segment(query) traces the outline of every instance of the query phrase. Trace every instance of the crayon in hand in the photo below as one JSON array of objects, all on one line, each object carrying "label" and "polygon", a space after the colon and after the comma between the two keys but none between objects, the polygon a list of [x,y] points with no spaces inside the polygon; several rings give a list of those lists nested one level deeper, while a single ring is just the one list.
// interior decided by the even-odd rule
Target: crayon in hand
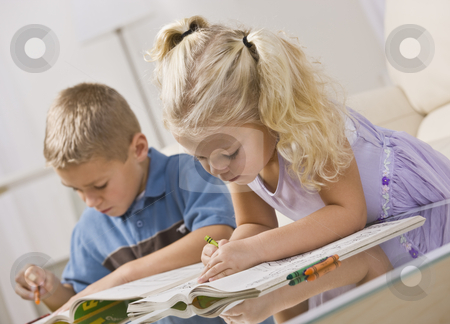
[{"label": "crayon in hand", "polygon": [[208,243],[213,245],[217,247],[219,247],[217,242],[209,236],[205,236],[204,240]]},{"label": "crayon in hand", "polygon": [[341,265],[341,262],[337,260],[334,260],[333,263],[306,277],[306,280],[309,282],[313,281],[336,269],[337,268]]},{"label": "crayon in hand", "polygon": [[304,274],[307,275],[311,275],[318,272],[319,271],[324,268],[332,264],[339,259],[339,256],[336,254],[327,258],[322,262],[316,264],[312,266],[305,270]]},{"label": "crayon in hand", "polygon": [[36,286],[36,289],[34,293],[35,304],[39,305],[40,303],[40,286]]}]

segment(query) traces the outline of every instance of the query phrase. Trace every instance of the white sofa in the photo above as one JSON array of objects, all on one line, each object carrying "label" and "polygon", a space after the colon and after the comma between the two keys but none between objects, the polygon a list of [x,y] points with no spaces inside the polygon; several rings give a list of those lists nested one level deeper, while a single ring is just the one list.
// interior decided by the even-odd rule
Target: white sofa
[{"label": "white sofa", "polygon": [[[404,131],[426,142],[450,158],[450,32],[450,21],[449,17],[450,9],[450,1],[446,0],[388,0],[386,4],[385,29],[385,40],[393,30],[406,24],[413,24],[421,26],[427,30],[433,39],[435,48],[434,55],[428,66],[419,72],[411,73],[402,72],[395,68],[387,61],[388,72],[394,86],[377,89],[354,95],[349,98],[348,105],[361,113],[373,123],[380,126],[395,130]],[[163,149],[162,152],[166,154],[175,154],[183,150],[176,144]],[[291,222],[288,218],[277,212],[280,226]]]},{"label": "white sofa", "polygon": [[[434,43],[434,55],[425,69],[412,73],[402,72],[392,66],[387,59],[386,63],[389,74],[394,86],[385,88],[377,89],[352,96],[349,101],[349,105],[360,112],[375,124],[388,128],[407,132],[426,142],[450,158],[450,32],[450,0],[432,0],[428,1],[418,0],[388,0],[386,4],[385,27],[385,40],[396,29],[407,24],[419,25],[427,30]],[[408,55],[408,47],[405,47],[405,54]],[[425,46],[427,41],[423,39]]]}]

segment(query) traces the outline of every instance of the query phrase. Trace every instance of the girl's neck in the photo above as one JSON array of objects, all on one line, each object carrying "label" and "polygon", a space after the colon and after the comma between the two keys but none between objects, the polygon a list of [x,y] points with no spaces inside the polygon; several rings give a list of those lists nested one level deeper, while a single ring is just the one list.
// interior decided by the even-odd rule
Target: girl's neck
[{"label": "girl's neck", "polygon": [[279,175],[279,168],[278,153],[276,149],[277,148],[275,148],[273,153],[267,164],[259,174],[263,183],[266,187],[267,189],[273,193],[276,191],[278,185]]}]

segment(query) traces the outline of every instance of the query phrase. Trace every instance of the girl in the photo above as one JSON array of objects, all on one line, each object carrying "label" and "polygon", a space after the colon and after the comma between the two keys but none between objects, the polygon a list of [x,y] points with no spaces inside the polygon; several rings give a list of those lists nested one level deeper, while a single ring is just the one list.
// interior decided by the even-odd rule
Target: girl
[{"label": "girl", "polygon": [[[402,132],[397,132],[375,126],[362,116],[334,99],[330,90],[332,85],[317,67],[310,63],[297,42],[283,35],[261,30],[232,29],[221,25],[210,25],[204,18],[196,16],[172,23],[161,30],[149,55],[158,63],[154,74],[161,91],[164,124],[188,153],[194,155],[208,172],[230,184],[238,227],[229,241],[221,240],[218,250],[207,244],[201,259],[207,265],[198,282],[216,279],[248,268],[262,262],[280,259],[318,248],[361,229],[369,222],[407,211],[414,207],[450,198],[450,161],[424,143]],[[310,308],[390,270],[398,257],[407,253],[413,258],[446,242],[423,244],[430,233],[430,219],[422,228],[403,235],[342,262],[342,266],[319,280],[296,287],[286,287],[265,296],[244,302],[222,315],[228,322],[256,322],[272,314],[286,310],[276,315],[279,322],[305,310],[308,297]],[[278,229],[275,209],[295,221]],[[442,239],[449,229],[445,221],[433,235]]]}]

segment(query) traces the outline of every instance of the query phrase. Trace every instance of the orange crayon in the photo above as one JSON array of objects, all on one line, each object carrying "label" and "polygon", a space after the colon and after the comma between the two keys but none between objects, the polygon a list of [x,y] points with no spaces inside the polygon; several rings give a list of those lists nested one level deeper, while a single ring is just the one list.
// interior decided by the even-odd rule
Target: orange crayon
[{"label": "orange crayon", "polygon": [[40,303],[40,294],[39,290],[40,286],[37,286],[35,291],[34,294],[35,302],[38,306]]},{"label": "orange crayon", "polygon": [[341,265],[341,262],[337,260],[333,260],[333,262],[332,264],[327,266],[312,274],[307,276],[306,280],[309,282],[313,281],[336,269],[337,268]]},{"label": "orange crayon", "polygon": [[336,253],[335,255],[329,257],[325,260],[322,262],[316,264],[305,270],[304,275],[311,275],[315,273],[318,273],[320,270],[325,268],[337,261],[338,261],[339,257]]}]

